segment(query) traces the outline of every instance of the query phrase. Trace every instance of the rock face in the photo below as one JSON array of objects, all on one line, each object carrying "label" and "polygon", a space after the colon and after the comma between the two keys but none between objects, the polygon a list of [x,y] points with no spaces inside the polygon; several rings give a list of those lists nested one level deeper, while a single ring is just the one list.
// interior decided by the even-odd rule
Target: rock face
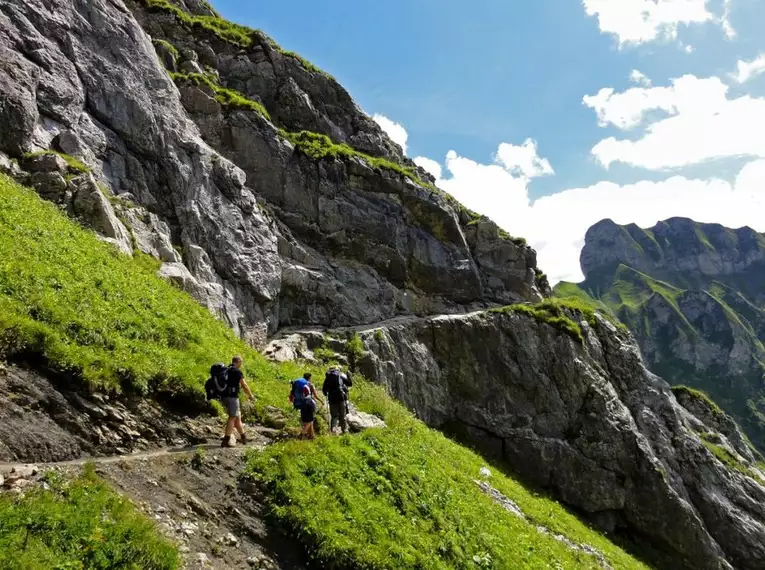
[{"label": "rock face", "polygon": [[[94,182],[104,186],[104,197],[84,190],[73,203],[92,214],[94,228],[129,254],[135,248],[169,263],[184,263],[189,273],[174,278],[246,338],[253,329],[273,332],[283,325],[345,325],[370,323],[399,315],[461,312],[490,304],[539,299],[546,286],[537,283],[535,251],[503,234],[492,222],[477,217],[430,187],[431,177],[412,163],[335,81],[256,31],[215,32],[193,24],[192,16],[211,14],[204,2],[185,2],[186,21],[173,12],[141,0],[0,0],[0,151],[19,160],[31,151],[51,149],[78,158],[91,169]],[[47,198],[68,205],[70,190],[61,156],[47,155],[27,160],[31,177],[20,176]],[[304,130],[331,137],[329,144],[349,144],[354,153],[319,157],[298,150],[288,134]],[[112,206],[119,218],[103,214],[107,196],[123,197],[130,207]],[[171,77],[165,65],[186,75]]]},{"label": "rock face", "polygon": [[748,228],[730,229],[714,224],[700,224],[687,219],[673,218],[645,231],[633,225],[619,226],[607,219],[588,230],[580,261],[587,280],[577,286],[563,284],[556,287],[560,295],[569,294],[576,289],[604,303],[634,332],[649,368],[673,384],[685,384],[705,391],[737,421],[759,449],[765,451],[765,386],[762,382],[765,358],[765,287],[761,281],[765,271],[765,237]]},{"label": "rock face", "polygon": [[[358,370],[383,384],[429,425],[452,432],[505,462],[526,478],[592,518],[603,527],[649,545],[662,567],[709,569],[728,568],[753,569],[765,566],[765,472],[755,464],[753,454],[717,431],[720,423],[694,416],[679,404],[668,385],[645,368],[638,349],[629,335],[601,318],[593,328],[582,322],[585,342],[581,344],[550,326],[523,315],[478,313],[472,315],[414,319],[380,328],[358,331],[368,350]],[[715,451],[729,458],[729,466],[715,458]]]}]

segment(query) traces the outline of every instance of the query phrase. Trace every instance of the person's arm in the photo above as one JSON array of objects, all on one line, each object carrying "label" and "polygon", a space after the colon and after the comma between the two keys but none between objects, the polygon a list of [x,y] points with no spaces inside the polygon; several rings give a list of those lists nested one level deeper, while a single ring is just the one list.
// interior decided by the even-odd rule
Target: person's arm
[{"label": "person's arm", "polygon": [[249,399],[254,399],[254,397],[247,383],[244,378],[243,376],[240,381],[240,385],[247,395]]},{"label": "person's arm", "polygon": [[324,406],[324,402],[319,396],[314,385],[311,383],[309,383],[312,394],[313,397],[317,400]]}]

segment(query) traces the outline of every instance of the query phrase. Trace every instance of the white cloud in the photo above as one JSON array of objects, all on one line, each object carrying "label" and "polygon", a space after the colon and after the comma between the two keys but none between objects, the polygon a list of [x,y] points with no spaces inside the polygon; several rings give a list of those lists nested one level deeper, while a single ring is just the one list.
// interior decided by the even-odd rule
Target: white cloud
[{"label": "white cloud", "polygon": [[633,128],[643,121],[648,111],[658,109],[672,116],[659,119],[647,126],[642,137],[635,140],[608,138],[600,142],[592,149],[592,155],[607,168],[615,162],[656,170],[684,167],[715,159],[734,157],[765,157],[765,99],[746,96],[728,99],[728,87],[717,77],[701,79],[688,75],[672,81],[672,87],[633,88],[621,93],[615,93],[611,90],[603,90],[596,96],[585,99],[585,104],[595,109],[601,124],[613,124],[622,128]]},{"label": "white cloud", "polygon": [[379,114],[374,114],[372,118],[388,136],[391,140],[401,146],[404,154],[406,155],[407,149],[408,134],[405,128],[400,124],[395,122],[383,115]]},{"label": "white cloud", "polygon": [[739,83],[744,83],[764,73],[765,73],[765,54],[762,54],[753,60],[747,62],[739,60],[737,63],[737,68],[736,81]]},{"label": "white cloud", "polygon": [[431,174],[437,179],[441,179],[442,171],[441,165],[437,161],[424,157],[417,157],[413,159],[416,164]]},{"label": "white cloud", "polygon": [[645,87],[650,87],[652,83],[650,79],[643,73],[638,70],[633,69],[630,75],[630,81],[638,85]]},{"label": "white cloud", "polygon": [[737,33],[731,23],[730,19],[732,8],[732,0],[725,0],[724,5],[724,13],[721,19],[721,23],[722,27],[727,39],[731,40],[737,38]]},{"label": "white cloud", "polygon": [[615,35],[621,47],[628,44],[639,44],[656,40],[677,38],[678,25],[698,24],[714,20],[714,16],[706,9],[707,0],[582,0],[587,16],[597,16],[601,32]]},{"label": "white cloud", "polygon": [[540,158],[537,152],[537,147],[536,142],[530,139],[526,139],[522,145],[518,146],[507,143],[501,143],[496,154],[496,161],[501,165],[509,172],[527,179],[554,174],[552,167],[547,159]]},{"label": "white cloud", "polygon": [[613,88],[602,88],[597,95],[583,97],[583,104],[595,110],[600,126],[606,126],[610,124],[625,130],[639,126],[643,121],[648,111],[658,110],[673,115],[684,114],[698,116],[715,111],[725,105],[728,88],[717,78],[699,79],[692,75],[688,75],[672,80],[671,87],[634,87],[618,94]]},{"label": "white cloud", "polygon": [[659,182],[645,181],[622,186],[606,181],[584,188],[572,189],[541,198],[532,203],[529,198],[527,179],[517,177],[498,164],[481,164],[450,151],[446,158],[444,173],[448,174],[437,181],[438,185],[473,210],[487,215],[511,234],[525,237],[537,251],[539,264],[554,283],[560,280],[579,281],[583,278],[579,265],[579,256],[587,228],[606,217],[620,224],[635,223],[646,228],[661,220],[676,216],[688,217],[703,222],[715,222],[734,227],[748,225],[763,232],[765,227],[765,160],[752,161],[743,168],[734,185],[720,179],[698,180],[677,176]]}]

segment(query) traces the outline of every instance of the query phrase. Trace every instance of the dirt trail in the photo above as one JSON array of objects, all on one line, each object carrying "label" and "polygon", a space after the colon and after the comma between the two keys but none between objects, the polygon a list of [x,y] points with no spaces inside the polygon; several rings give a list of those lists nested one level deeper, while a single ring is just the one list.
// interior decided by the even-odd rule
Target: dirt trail
[{"label": "dirt trail", "polygon": [[[219,442],[185,446],[173,446],[156,449],[151,451],[105,456],[82,457],[77,459],[61,461],[32,463],[0,463],[0,474],[10,473],[15,469],[26,468],[33,465],[38,467],[41,471],[53,467],[71,467],[82,466],[88,463],[99,464],[119,463],[125,461],[140,461],[164,456],[182,454],[190,454],[200,450],[206,451],[213,450],[222,453],[234,452],[243,449],[263,449],[267,443],[263,443],[263,439],[250,443],[246,447],[239,444],[239,448],[222,448]],[[276,432],[267,428],[250,428],[250,432],[254,431],[259,434]]]},{"label": "dirt trail", "polygon": [[11,476],[11,471],[30,481],[40,481],[43,474],[51,469],[74,476],[88,463],[94,464],[96,473],[121,494],[129,499],[158,525],[159,530],[177,543],[183,559],[183,568],[189,570],[235,570],[251,568],[265,570],[304,569],[302,557],[295,545],[267,523],[267,506],[257,487],[239,477],[245,467],[245,457],[248,452],[263,449],[281,436],[281,432],[260,426],[249,425],[247,429],[249,445],[222,449],[219,440],[196,445],[172,446],[141,452],[40,463],[0,463],[0,475]]}]

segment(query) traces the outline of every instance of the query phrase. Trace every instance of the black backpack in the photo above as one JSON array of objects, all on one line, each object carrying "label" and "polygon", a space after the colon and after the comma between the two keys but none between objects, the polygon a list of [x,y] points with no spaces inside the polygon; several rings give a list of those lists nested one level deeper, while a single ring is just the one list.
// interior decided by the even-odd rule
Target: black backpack
[{"label": "black backpack", "polygon": [[344,401],[347,399],[347,395],[345,385],[339,371],[335,369],[330,369],[325,376],[325,385],[327,389],[327,396],[330,403],[339,403]]},{"label": "black backpack", "polygon": [[210,376],[205,385],[205,389],[208,401],[215,399],[219,399],[225,396],[228,390],[228,384],[227,380],[228,374],[228,367],[222,363],[215,363],[210,370]]}]

